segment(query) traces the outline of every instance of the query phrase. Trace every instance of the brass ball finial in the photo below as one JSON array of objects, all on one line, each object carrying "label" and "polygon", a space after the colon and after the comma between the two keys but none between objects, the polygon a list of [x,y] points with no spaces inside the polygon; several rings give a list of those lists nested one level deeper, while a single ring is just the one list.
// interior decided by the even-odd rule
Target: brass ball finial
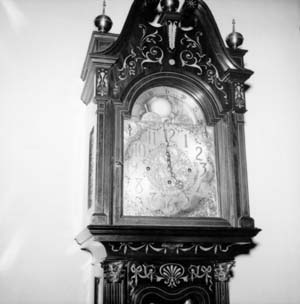
[{"label": "brass ball finial", "polygon": [[232,28],[232,33],[229,34],[226,39],[226,42],[229,48],[233,49],[237,49],[240,45],[241,46],[244,40],[244,39],[241,33],[237,32],[236,33],[235,27],[235,23],[236,25],[235,19],[232,20],[232,24],[233,30]]},{"label": "brass ball finial", "polygon": [[103,1],[102,14],[96,17],[94,21],[95,26],[97,27],[99,32],[105,33],[109,32],[113,24],[111,18],[105,14],[106,5],[106,1],[104,0]]}]

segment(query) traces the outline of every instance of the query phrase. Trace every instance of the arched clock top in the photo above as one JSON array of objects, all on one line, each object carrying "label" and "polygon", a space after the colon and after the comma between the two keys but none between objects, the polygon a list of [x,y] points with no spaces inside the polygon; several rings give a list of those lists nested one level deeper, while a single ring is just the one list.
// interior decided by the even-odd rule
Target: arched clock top
[{"label": "arched clock top", "polygon": [[[214,19],[209,9],[202,0],[182,1],[182,5],[170,11],[164,10],[159,1],[144,1],[134,1],[123,29],[119,36],[111,34],[94,32],[89,49],[88,55],[84,65],[82,76],[86,81],[86,85],[82,99],[87,104],[91,101],[93,92],[96,91],[96,100],[108,98],[120,99],[127,87],[137,82],[143,77],[160,72],[175,72],[193,77],[210,89],[218,98],[222,104],[222,108],[230,109],[236,107],[241,113],[246,111],[244,101],[235,96],[243,94],[241,87],[253,72],[243,67],[243,57],[246,51],[240,50],[230,50],[226,48]],[[92,77],[96,70],[96,82]],[[216,112],[222,112],[222,109],[216,109]]]},{"label": "arched clock top", "polygon": [[[173,89],[183,93],[184,97],[189,96],[194,101],[204,114],[205,120],[208,125],[213,125],[223,117],[227,109],[223,107],[222,103],[218,97],[208,85],[200,80],[187,75],[173,72],[158,72],[144,77],[130,85],[125,90],[121,99],[126,112],[126,116],[130,116],[134,115],[133,110],[138,99],[146,90],[151,96],[151,90],[160,87],[173,88]],[[168,92],[160,93],[168,98]]]},{"label": "arched clock top", "polygon": [[114,55],[120,54],[124,48],[124,41],[131,41],[131,40],[142,23],[147,27],[150,27],[158,29],[172,24],[173,32],[175,34],[171,34],[167,29],[166,33],[167,35],[166,40],[169,40],[169,47],[172,51],[175,48],[177,31],[181,31],[185,33],[201,33],[201,37],[209,33],[209,39],[207,40],[212,48],[216,48],[218,52],[218,59],[222,65],[224,71],[228,69],[239,69],[241,68],[230,56],[226,49],[225,45],[218,28],[215,20],[209,8],[203,0],[188,0],[180,1],[182,4],[173,9],[171,12],[163,8],[160,1],[155,1],[139,0],[133,2],[127,18],[122,30],[117,40],[108,47],[101,51],[103,55],[113,54]]},{"label": "arched clock top", "polygon": [[[206,59],[217,68],[220,79],[231,77],[231,73],[238,72],[243,75],[244,81],[249,78],[252,72],[244,68],[233,59],[226,48],[214,18],[210,10],[203,0],[199,0],[179,1],[183,3],[171,12],[164,9],[159,1],[134,1],[123,28],[117,40],[108,47],[98,51],[101,55],[120,56],[126,61],[127,56],[134,56],[142,61],[144,60],[148,63],[155,57],[158,63],[163,64],[166,62],[171,65],[180,64],[184,67],[191,66],[199,70],[204,62],[195,63],[194,59],[198,60],[202,58],[197,58],[196,53],[200,51],[201,56],[206,55]],[[139,48],[134,49],[132,46],[140,44],[141,50],[145,48],[147,42],[151,42],[155,48],[150,49],[145,52],[139,52]],[[182,53],[183,50],[189,51],[189,53]],[[161,47],[162,43],[165,47]]]}]

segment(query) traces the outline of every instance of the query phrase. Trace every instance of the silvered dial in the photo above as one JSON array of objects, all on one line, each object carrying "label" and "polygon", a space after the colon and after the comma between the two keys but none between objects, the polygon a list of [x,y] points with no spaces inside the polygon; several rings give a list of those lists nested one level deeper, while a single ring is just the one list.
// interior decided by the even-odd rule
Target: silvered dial
[{"label": "silvered dial", "polygon": [[202,110],[191,96],[178,89],[164,86],[159,86],[147,90],[138,97],[132,110],[131,118],[124,120],[124,133],[123,214],[129,216],[156,216],[179,217],[198,217],[203,216],[210,217],[219,216],[218,207],[213,128],[206,125],[205,119]]}]

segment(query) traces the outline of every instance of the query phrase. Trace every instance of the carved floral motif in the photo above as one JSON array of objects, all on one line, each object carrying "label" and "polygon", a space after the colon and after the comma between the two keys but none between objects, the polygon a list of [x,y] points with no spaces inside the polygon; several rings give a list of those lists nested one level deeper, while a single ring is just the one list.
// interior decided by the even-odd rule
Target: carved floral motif
[{"label": "carved floral motif", "polygon": [[120,281],[122,272],[124,266],[124,262],[120,261],[116,261],[118,262],[112,262],[106,265],[105,264],[105,269],[106,277],[107,281],[111,283],[115,283]]},{"label": "carved floral motif", "polygon": [[241,83],[238,82],[234,83],[234,106],[237,112],[244,112],[245,110],[246,105],[245,100],[244,85]]},{"label": "carved floral motif", "polygon": [[143,264],[137,264],[133,263],[130,268],[130,272],[131,274],[129,284],[131,289],[129,294],[132,295],[136,286],[137,286],[140,280],[148,280],[152,283],[159,283],[161,282],[170,288],[174,288],[178,286],[183,283],[193,282],[198,279],[204,279],[205,283],[209,286],[209,290],[212,291],[213,282],[212,279],[212,266],[196,265],[191,265],[187,267],[177,263],[167,263],[160,266],[151,265]]},{"label": "carved floral motif", "polygon": [[188,281],[188,277],[184,275],[185,271],[183,266],[179,264],[165,264],[160,267],[159,272],[161,276],[160,278],[158,275],[157,279],[160,280],[162,276],[164,280],[164,284],[165,284],[169,287],[173,288],[177,286],[180,282],[182,280],[186,282]]},{"label": "carved floral motif", "polygon": [[98,95],[102,97],[107,95],[108,91],[108,70],[103,68],[98,68],[96,74],[96,95]]}]

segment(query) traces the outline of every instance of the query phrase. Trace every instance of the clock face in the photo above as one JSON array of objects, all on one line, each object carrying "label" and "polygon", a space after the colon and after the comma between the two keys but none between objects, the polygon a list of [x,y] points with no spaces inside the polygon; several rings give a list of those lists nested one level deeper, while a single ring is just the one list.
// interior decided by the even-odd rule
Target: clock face
[{"label": "clock face", "polygon": [[124,133],[123,151],[124,155],[123,180],[123,215],[130,216],[198,217],[218,217],[219,213],[217,190],[213,127],[207,126],[202,110],[191,96],[178,89],[165,86],[159,86],[144,91],[136,100],[132,110],[131,119],[125,119],[123,127]]}]

